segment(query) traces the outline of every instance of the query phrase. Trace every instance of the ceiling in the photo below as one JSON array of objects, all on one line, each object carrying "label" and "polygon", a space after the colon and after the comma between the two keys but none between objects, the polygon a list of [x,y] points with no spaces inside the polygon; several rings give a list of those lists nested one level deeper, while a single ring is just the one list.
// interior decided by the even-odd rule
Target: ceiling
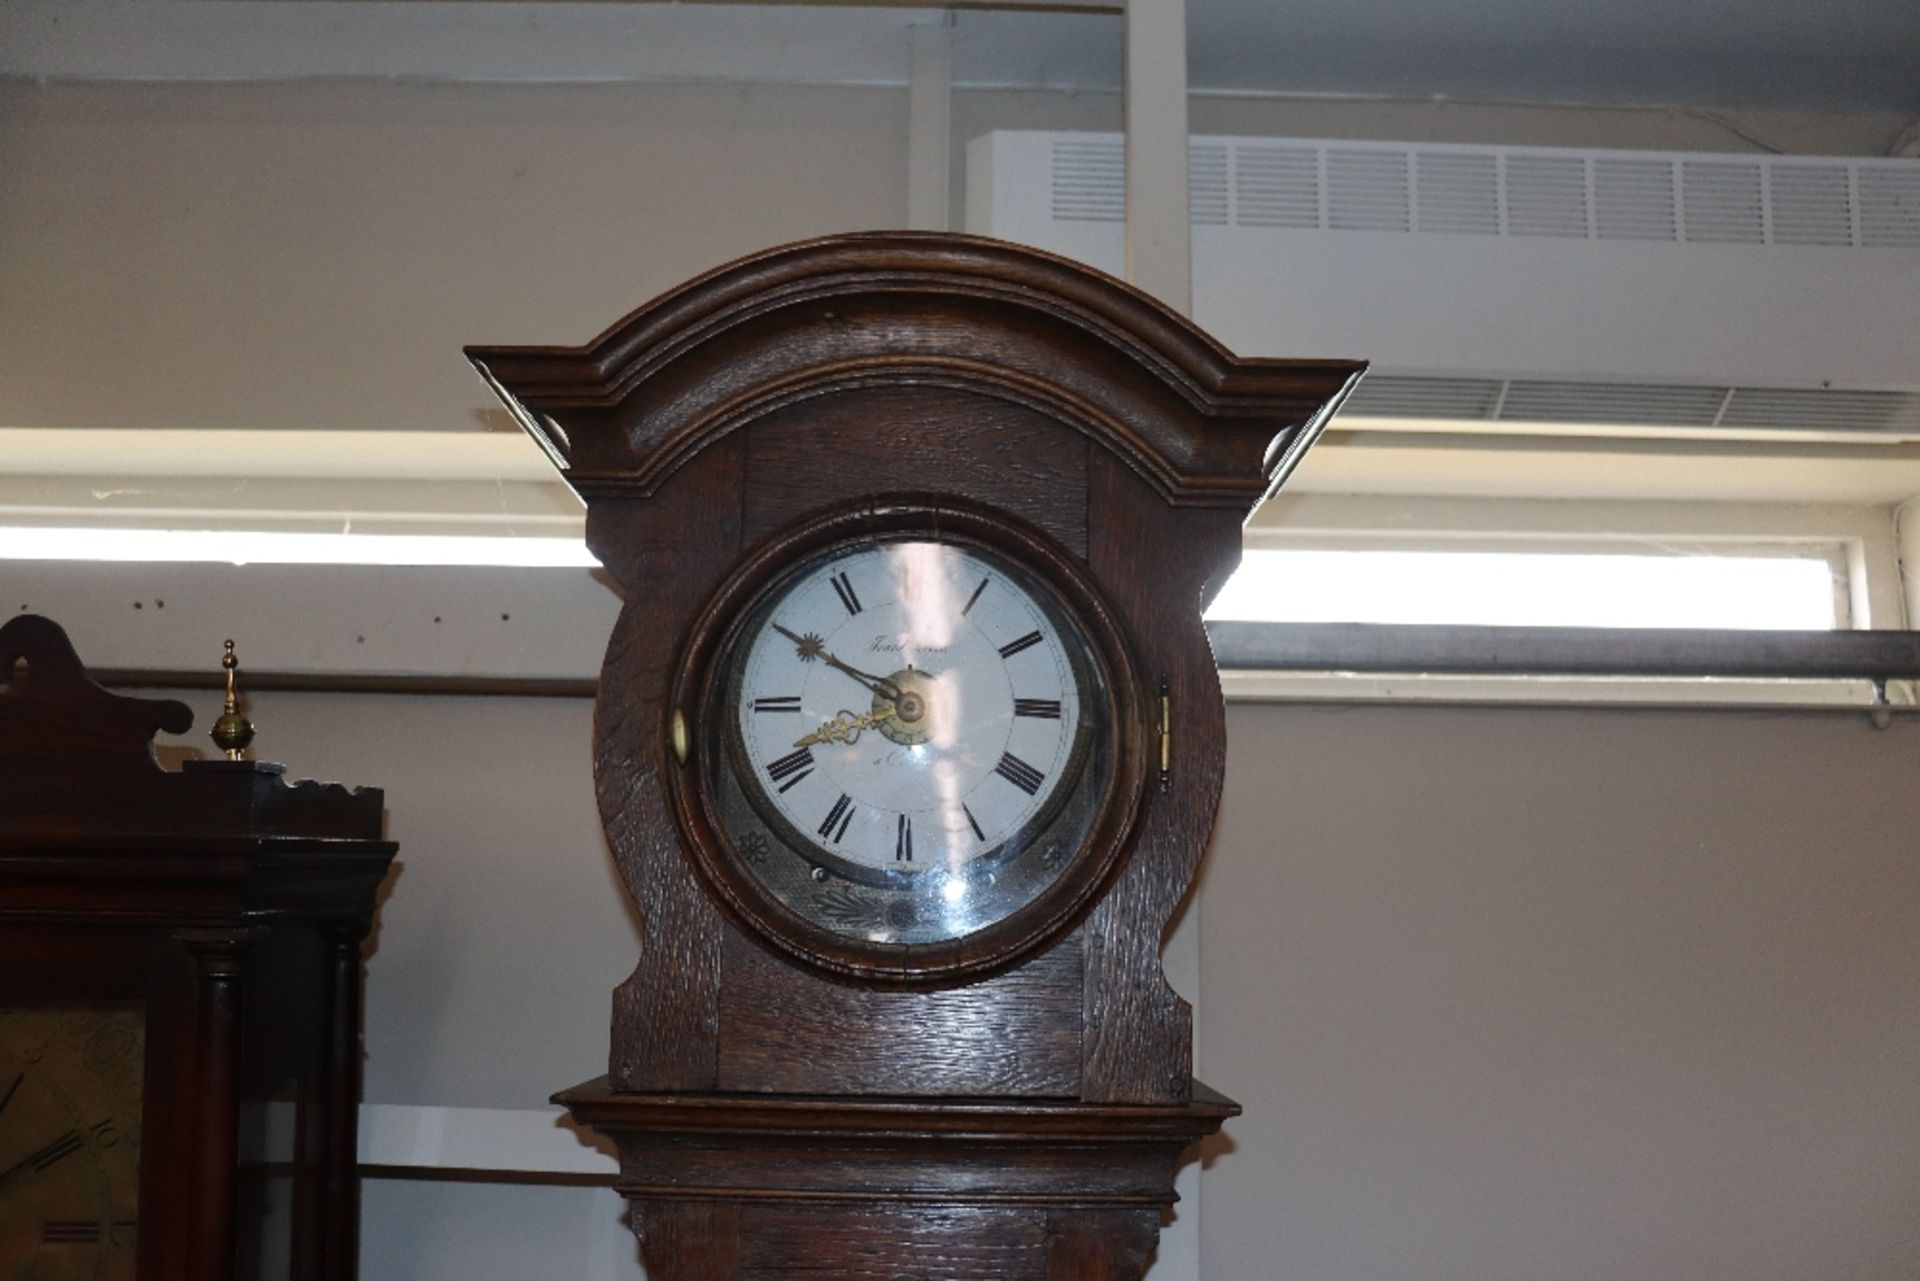
[{"label": "ceiling", "polygon": [[[1383,0],[1188,0],[1190,76],[1195,91],[1920,114],[1920,11],[1911,0]],[[575,81],[711,78],[852,83],[901,83],[906,73],[904,26],[942,21],[940,8],[851,5],[592,3],[465,0],[9,0],[0,6],[0,75],[95,79],[252,79],[312,75]],[[1004,0],[1010,4],[1048,4],[1047,11],[996,10],[997,0],[970,0],[955,20],[955,78],[962,85],[1025,85],[1069,89],[1114,89],[1121,80],[1122,37],[1119,0]]]},{"label": "ceiling", "polygon": [[1910,0],[1502,0],[1331,0],[1287,5],[1274,0],[1189,0],[1192,82],[1212,88],[1591,102],[1920,112],[1920,8]]}]

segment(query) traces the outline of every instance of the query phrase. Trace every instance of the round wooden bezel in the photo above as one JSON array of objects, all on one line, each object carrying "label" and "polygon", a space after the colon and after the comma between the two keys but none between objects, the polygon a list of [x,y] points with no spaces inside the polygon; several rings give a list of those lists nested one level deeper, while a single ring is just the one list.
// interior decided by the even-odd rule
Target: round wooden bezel
[{"label": "round wooden bezel", "polygon": [[[783,529],[751,552],[695,618],[667,705],[667,714],[683,716],[691,743],[688,758],[672,773],[669,788],[675,816],[699,876],[749,936],[806,965],[846,979],[927,985],[967,980],[1000,970],[1046,946],[1077,920],[1106,885],[1129,843],[1145,793],[1147,701],[1131,652],[1115,614],[1078,560],[1025,522],[984,505],[950,497],[899,496],[816,513]],[[994,924],[959,938],[912,944],[864,942],[826,930],[785,906],[745,869],[722,830],[707,784],[712,753],[723,750],[722,737],[700,722],[711,702],[730,634],[767,587],[798,561],[881,538],[903,535],[977,546],[1010,560],[1041,581],[1074,616],[1091,645],[1090,659],[1101,669],[1113,739],[1111,772],[1086,838],[1057,878],[1032,901]]]}]

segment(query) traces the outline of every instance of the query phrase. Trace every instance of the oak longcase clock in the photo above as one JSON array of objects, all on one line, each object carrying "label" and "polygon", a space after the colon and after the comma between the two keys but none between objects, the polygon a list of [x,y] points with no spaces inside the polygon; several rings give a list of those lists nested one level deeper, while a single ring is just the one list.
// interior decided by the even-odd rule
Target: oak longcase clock
[{"label": "oak longcase clock", "polygon": [[1181,1151],[1237,1109],[1191,1079],[1190,1012],[1160,974],[1160,942],[1207,845],[1222,778],[1224,710],[1200,611],[1238,559],[1240,524],[1286,476],[1362,370],[1358,362],[1239,360],[1147,296],[1078,265],[1006,244],[958,236],[879,232],[789,245],[721,268],[639,309],[583,348],[469,348],[475,365],[588,503],[588,541],[627,595],[602,671],[594,728],[596,790],[611,849],[644,921],[639,965],[615,995],[609,1073],[558,1097],[617,1141],[649,1273],[660,1281],[843,1277],[952,1281],[1137,1278],[1153,1245]]}]

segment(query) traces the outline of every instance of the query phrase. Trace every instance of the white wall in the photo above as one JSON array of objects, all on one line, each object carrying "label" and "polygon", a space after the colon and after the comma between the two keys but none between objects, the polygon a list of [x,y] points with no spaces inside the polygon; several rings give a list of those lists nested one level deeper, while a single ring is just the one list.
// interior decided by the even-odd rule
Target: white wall
[{"label": "white wall", "polygon": [[[1247,1107],[1212,1150],[1188,1215],[1199,1218],[1200,1277],[1302,1281],[1617,1281],[1724,1276],[1750,1281],[1867,1281],[1920,1275],[1920,1094],[1912,1085],[1920,1050],[1920,858],[1915,858],[1920,717],[1877,731],[1863,714],[1237,704],[1230,710],[1227,796],[1201,896],[1199,1073]],[[603,1068],[609,991],[632,963],[634,931],[591,813],[586,700],[266,693],[253,698],[263,752],[303,774],[384,785],[401,856],[369,965],[367,1098],[371,1103],[524,1109]],[[366,1185],[365,1274],[369,1281],[572,1276],[624,1281],[639,1275],[616,1197],[599,1189],[375,1179]],[[193,695],[204,728],[215,697]]]},{"label": "white wall", "polygon": [[[595,85],[442,84],[320,79],[265,84],[45,83],[0,77],[0,426],[256,427],[463,430],[506,423],[458,352],[467,343],[581,343],[644,300],[701,270],[779,241],[905,223],[906,91],[898,89],[711,84]],[[1880,155],[1904,122],[1891,117],[1196,98],[1196,132],[1741,151],[1754,139],[1784,151]],[[993,128],[1118,128],[1117,94],[970,91],[955,96],[958,142]],[[960,201],[963,145],[955,149],[955,203]]]},{"label": "white wall", "polygon": [[1644,1281],[1648,1278],[1859,1281],[1920,1275],[1920,1001],[1920,800],[1911,784],[1920,755],[1920,721],[1905,716],[1877,731],[1862,713],[1236,706],[1221,829],[1203,889],[1201,1072],[1249,1106],[1204,1178],[1202,1258],[1206,1277],[1338,1281]]},{"label": "white wall", "polygon": [[459,352],[468,343],[583,343],[641,302],[706,268],[775,243],[831,232],[900,225],[904,217],[905,91],[706,85],[650,86],[437,85],[324,80],[264,85],[0,84],[0,425],[470,430],[505,420]]}]

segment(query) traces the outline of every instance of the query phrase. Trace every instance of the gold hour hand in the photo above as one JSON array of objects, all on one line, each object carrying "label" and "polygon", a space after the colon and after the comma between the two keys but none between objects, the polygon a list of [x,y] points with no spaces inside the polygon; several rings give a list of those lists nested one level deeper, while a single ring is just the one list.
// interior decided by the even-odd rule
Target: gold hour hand
[{"label": "gold hour hand", "polygon": [[798,748],[820,743],[842,743],[851,744],[857,741],[862,731],[875,726],[888,719],[891,714],[891,708],[887,712],[864,714],[857,714],[843,709],[836,717],[825,722],[820,729],[807,734],[796,740],[792,746]]}]

